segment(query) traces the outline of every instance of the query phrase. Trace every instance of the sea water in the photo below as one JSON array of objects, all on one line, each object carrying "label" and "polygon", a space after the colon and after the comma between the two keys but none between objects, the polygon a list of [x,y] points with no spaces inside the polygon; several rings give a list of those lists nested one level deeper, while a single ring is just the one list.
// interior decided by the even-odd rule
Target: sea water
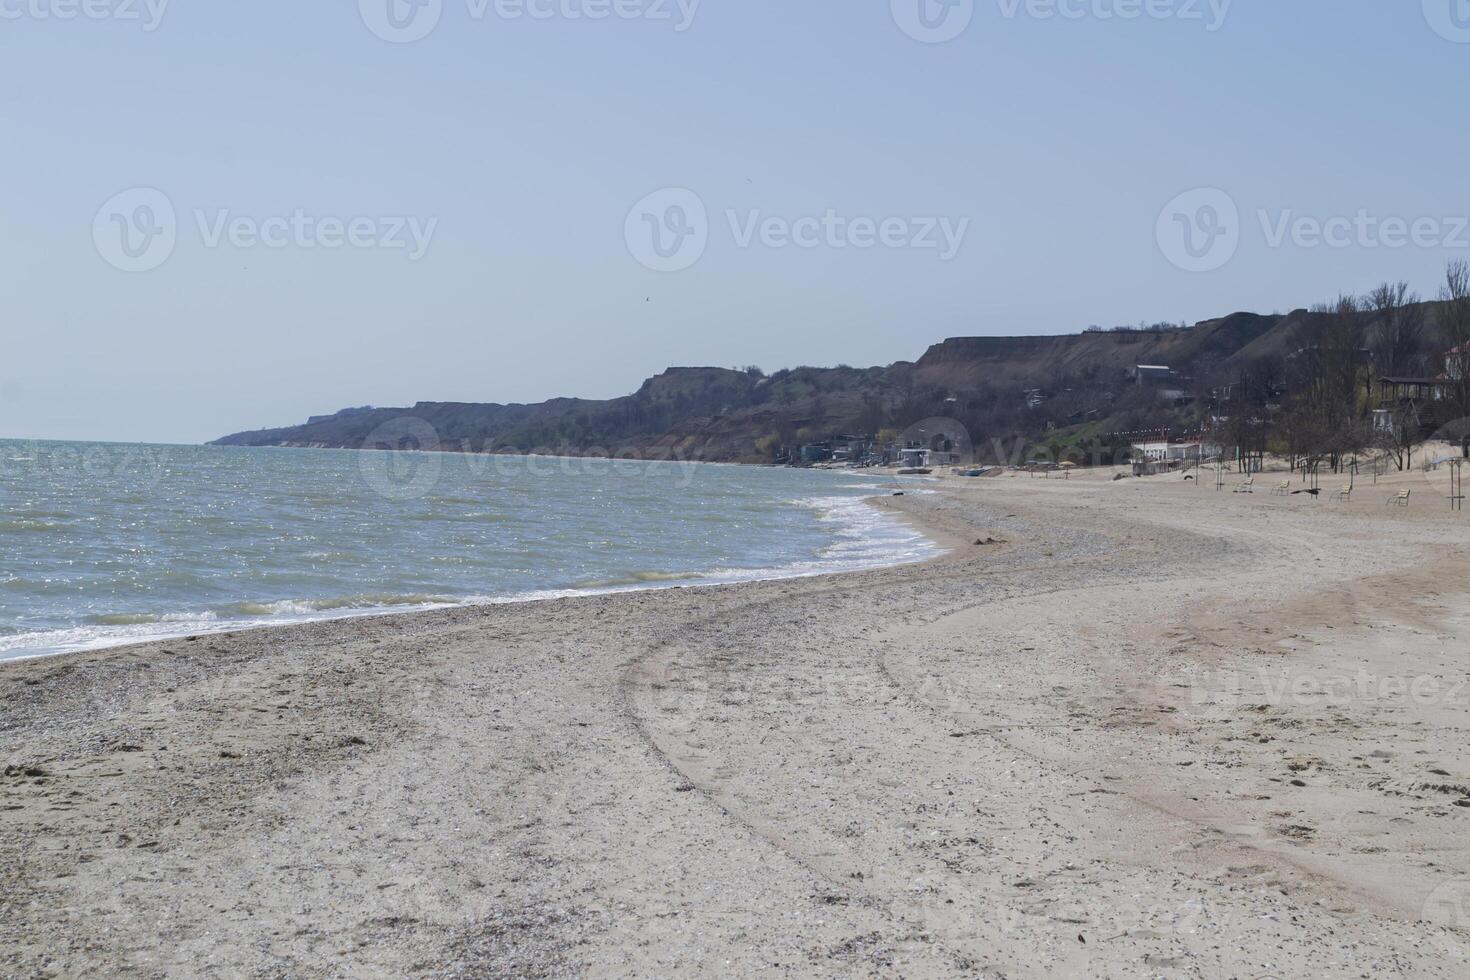
[{"label": "sea water", "polygon": [[593,592],[703,585],[861,569],[923,560],[937,553],[935,545],[909,526],[865,504],[865,498],[893,491],[896,481],[864,471],[820,471],[746,466],[459,454],[0,441],[0,660],[251,627],[459,605],[544,599]]}]

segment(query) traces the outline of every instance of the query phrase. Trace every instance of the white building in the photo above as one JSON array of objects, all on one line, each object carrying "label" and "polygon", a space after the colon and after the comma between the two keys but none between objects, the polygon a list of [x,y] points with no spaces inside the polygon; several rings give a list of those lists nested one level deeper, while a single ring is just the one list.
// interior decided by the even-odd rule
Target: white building
[{"label": "white building", "polygon": [[1176,463],[1195,462],[1221,455],[1219,447],[1199,440],[1178,442],[1160,440],[1132,443],[1133,460],[1160,463]]}]

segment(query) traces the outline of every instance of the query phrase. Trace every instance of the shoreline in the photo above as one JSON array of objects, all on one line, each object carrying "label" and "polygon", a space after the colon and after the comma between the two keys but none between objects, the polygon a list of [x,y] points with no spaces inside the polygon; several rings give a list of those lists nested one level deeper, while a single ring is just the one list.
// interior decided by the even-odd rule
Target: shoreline
[{"label": "shoreline", "polygon": [[[1470,703],[1451,682],[1470,675],[1462,644],[1470,527],[1462,519],[1221,495],[1141,480],[1121,485],[1074,481],[941,481],[938,494],[876,499],[951,548],[927,564],[699,589],[669,589],[329,622],[0,664],[4,804],[0,813],[0,973],[647,976],[702,970],[749,977],[863,972],[883,976],[1244,974],[1458,976],[1470,965],[1470,922],[1455,919],[1457,888],[1470,885],[1459,798],[1436,787],[1470,786]],[[1438,699],[1335,692],[1329,700],[1274,683],[1277,670],[1321,682],[1344,676],[1440,678]]]},{"label": "shoreline", "polygon": [[[886,515],[897,526],[910,527],[921,540],[917,545],[925,554],[916,558],[892,558],[851,563],[821,558],[766,568],[740,569],[712,569],[701,572],[677,573],[646,572],[647,581],[614,583],[531,590],[501,595],[446,597],[441,602],[426,594],[423,601],[357,606],[330,606],[302,612],[286,611],[275,618],[221,620],[213,610],[153,617],[138,613],[136,625],[166,627],[155,633],[137,637],[115,636],[66,642],[59,639],[91,627],[121,624],[93,623],[16,635],[12,637],[58,637],[57,646],[32,647],[17,655],[0,646],[0,664],[13,663],[202,637],[227,636],[249,631],[299,626],[332,621],[414,615],[446,609],[542,603],[567,598],[683,588],[708,588],[751,582],[797,579],[921,563],[942,555],[944,548],[926,535],[924,529],[878,505],[885,492],[878,490],[867,496],[820,498],[834,501],[848,499]],[[306,599],[279,600],[256,605],[286,607],[349,602],[350,596]],[[830,551],[854,525],[835,531]],[[177,630],[166,629],[168,622],[177,620],[181,627]],[[111,618],[133,618],[135,614],[123,613]],[[819,512],[814,520],[821,522],[828,518]]]}]

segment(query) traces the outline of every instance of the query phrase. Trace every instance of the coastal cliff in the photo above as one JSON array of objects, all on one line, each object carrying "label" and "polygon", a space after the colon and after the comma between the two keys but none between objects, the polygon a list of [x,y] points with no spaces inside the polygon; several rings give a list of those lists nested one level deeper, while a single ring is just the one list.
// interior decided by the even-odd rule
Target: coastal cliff
[{"label": "coastal cliff", "polygon": [[[1030,442],[1081,426],[1098,435],[1139,428],[1196,425],[1212,385],[1231,384],[1246,367],[1279,369],[1315,314],[1298,311],[1285,315],[1234,314],[1188,326],[1163,324],[1052,336],[951,338],[929,348],[918,360],[877,367],[793,368],[768,375],[755,368],[675,367],[647,380],[634,394],[607,400],[560,398],[534,404],[420,402],[407,408],[354,408],[312,419],[300,426],[235,433],[216,441],[217,445],[386,449],[374,434],[400,419],[418,419],[432,427],[435,449],[471,452],[533,452],[768,463],[797,446],[843,434],[871,436],[935,416],[958,417],[979,442]],[[1163,400],[1139,384],[1139,364],[1167,367],[1165,388],[1179,397]]]}]

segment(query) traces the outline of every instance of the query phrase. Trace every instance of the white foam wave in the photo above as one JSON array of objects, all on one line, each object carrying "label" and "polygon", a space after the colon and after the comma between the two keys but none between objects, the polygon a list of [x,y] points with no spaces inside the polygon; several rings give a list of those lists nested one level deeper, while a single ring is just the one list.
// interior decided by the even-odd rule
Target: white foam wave
[{"label": "white foam wave", "polygon": [[582,596],[675,588],[708,587],[753,581],[789,579],[918,563],[940,555],[943,550],[916,529],[867,503],[870,497],[820,496],[790,501],[815,512],[818,521],[830,527],[835,539],[813,559],[764,568],[717,568],[702,572],[636,571],[623,576],[581,583],[573,588],[529,591],[509,594],[452,597],[431,595],[371,595],[332,599],[304,599],[235,603],[227,608],[227,615],[207,611],[97,616],[86,626],[0,636],[0,660],[15,660],[266,627],[424,611],[454,607],[547,601]]}]

